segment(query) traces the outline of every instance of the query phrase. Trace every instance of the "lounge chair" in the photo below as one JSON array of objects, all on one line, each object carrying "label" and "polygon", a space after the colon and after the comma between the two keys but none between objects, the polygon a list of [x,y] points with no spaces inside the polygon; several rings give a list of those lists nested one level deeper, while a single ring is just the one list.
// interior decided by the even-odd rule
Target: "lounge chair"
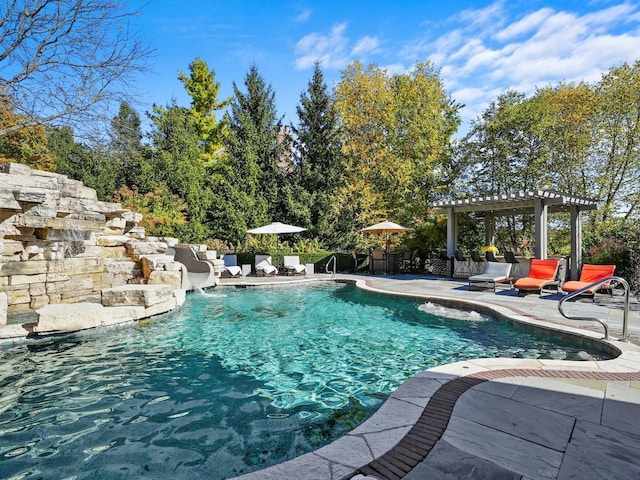
[{"label": "lounge chair", "polygon": [[272,259],[270,255],[255,255],[255,266],[256,276],[275,276],[278,272],[278,268],[272,264]]},{"label": "lounge chair", "polygon": [[558,260],[544,259],[532,259],[531,262],[528,276],[520,278],[514,283],[514,287],[518,290],[518,295],[524,295],[525,293],[538,291],[542,295],[544,288],[554,286],[558,291],[559,282],[556,278],[558,273],[560,263]]},{"label": "lounge chair", "polygon": [[223,257],[224,265],[224,269],[220,276],[227,278],[236,278],[242,276],[242,271],[241,267],[237,263],[237,254],[225,254]]},{"label": "lounge chair", "polygon": [[470,276],[468,279],[469,283],[469,290],[471,290],[473,286],[480,284],[492,286],[494,293],[496,290],[496,284],[501,283],[509,283],[510,288],[512,279],[511,279],[510,274],[512,265],[510,263],[492,262],[488,261],[483,274]]},{"label": "lounge chair", "polygon": [[485,253],[485,257],[488,262],[499,262],[495,255],[492,251],[486,251]]},{"label": "lounge chair", "polygon": [[306,270],[305,265],[300,264],[299,256],[284,256],[284,267],[286,270],[288,275],[306,275]]},{"label": "lounge chair", "polygon": [[[566,282],[562,286],[562,291],[569,293],[577,291],[603,279],[613,276],[615,271],[616,265],[604,265],[584,264],[582,268],[579,280]],[[611,290],[609,281],[608,282],[597,287],[586,290],[582,294],[589,296],[595,300],[595,293],[599,290]]]}]

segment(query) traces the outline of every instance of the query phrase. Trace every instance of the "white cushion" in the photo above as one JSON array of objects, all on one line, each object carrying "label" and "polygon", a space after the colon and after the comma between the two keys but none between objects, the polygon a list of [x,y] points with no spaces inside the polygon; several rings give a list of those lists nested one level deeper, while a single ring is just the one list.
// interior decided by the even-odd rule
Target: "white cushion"
[{"label": "white cushion", "polygon": [[493,282],[497,281],[504,280],[510,275],[511,265],[510,263],[494,262],[487,262],[487,265],[483,274],[471,276],[467,279],[471,282],[475,281],[482,282]]},{"label": "white cushion", "polygon": [[241,267],[237,266],[229,266],[225,267],[225,269],[230,275],[234,276],[238,276],[240,275],[242,271]]},{"label": "white cushion", "polygon": [[294,270],[296,273],[300,273],[306,270],[305,266],[303,265],[298,264],[296,265],[285,265],[285,269],[286,268],[290,270]]},{"label": "white cushion", "polygon": [[261,270],[265,272],[266,274],[270,274],[277,271],[277,267],[274,266],[270,264],[267,260],[264,260],[256,264],[256,270]]}]

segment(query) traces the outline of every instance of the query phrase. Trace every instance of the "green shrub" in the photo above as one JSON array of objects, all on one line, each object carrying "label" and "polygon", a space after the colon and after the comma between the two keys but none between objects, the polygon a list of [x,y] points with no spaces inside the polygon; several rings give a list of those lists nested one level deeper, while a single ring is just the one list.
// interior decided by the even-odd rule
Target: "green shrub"
[{"label": "green shrub", "polygon": [[636,226],[621,227],[616,225],[612,225],[585,240],[585,252],[583,258],[584,263],[601,264],[612,264],[616,265],[615,275],[624,278],[629,284],[632,291],[640,291],[640,227]]}]

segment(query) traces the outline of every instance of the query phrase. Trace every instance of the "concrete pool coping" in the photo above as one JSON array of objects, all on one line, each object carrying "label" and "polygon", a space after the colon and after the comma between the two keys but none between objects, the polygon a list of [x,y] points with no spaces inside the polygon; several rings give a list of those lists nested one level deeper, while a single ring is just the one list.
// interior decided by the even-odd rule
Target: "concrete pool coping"
[{"label": "concrete pool coping", "polygon": [[[638,344],[638,309],[636,304],[630,318],[631,342],[619,342],[614,333],[621,332],[619,306],[614,297],[604,302],[586,304],[590,314],[606,318],[611,324],[611,341],[603,342],[621,353],[615,359],[578,361],[518,359],[477,359],[445,365],[421,372],[406,380],[369,419],[352,431],[324,447],[286,462],[237,477],[246,480],[293,478],[310,480],[331,479],[509,478],[528,479],[602,478],[614,471],[617,478],[639,478],[640,460],[636,454],[640,447],[640,348]],[[493,293],[465,291],[466,282],[450,279],[337,275],[334,281],[353,282],[360,288],[380,294],[392,294],[464,307],[490,310],[502,317],[548,331],[581,336],[590,342],[601,342],[602,331],[595,330],[591,322],[566,321],[558,312],[556,298],[516,297],[512,291]],[[267,285],[246,278],[244,286]],[[575,302],[577,311],[585,308],[584,302]],[[316,280],[327,280],[328,275],[317,275]]]}]

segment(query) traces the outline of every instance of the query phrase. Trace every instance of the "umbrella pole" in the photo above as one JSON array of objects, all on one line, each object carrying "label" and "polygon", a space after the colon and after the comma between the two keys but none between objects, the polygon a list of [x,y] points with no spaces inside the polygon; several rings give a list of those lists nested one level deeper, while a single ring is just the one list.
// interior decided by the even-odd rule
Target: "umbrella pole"
[{"label": "umbrella pole", "polygon": [[386,232],[385,240],[386,254],[386,265],[385,274],[388,274],[389,272],[389,234],[390,233]]}]

